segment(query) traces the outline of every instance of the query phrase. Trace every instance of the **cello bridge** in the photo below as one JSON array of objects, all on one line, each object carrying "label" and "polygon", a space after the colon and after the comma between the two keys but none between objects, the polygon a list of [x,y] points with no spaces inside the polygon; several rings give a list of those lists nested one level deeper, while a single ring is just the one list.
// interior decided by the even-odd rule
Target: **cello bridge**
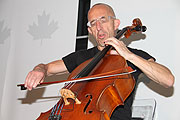
[{"label": "cello bridge", "polygon": [[64,89],[64,88],[60,90],[61,96],[62,96],[65,103],[65,105],[69,105],[70,103],[67,99],[69,98],[74,100],[76,104],[81,104],[81,103],[76,96],[71,90],[67,89]]}]

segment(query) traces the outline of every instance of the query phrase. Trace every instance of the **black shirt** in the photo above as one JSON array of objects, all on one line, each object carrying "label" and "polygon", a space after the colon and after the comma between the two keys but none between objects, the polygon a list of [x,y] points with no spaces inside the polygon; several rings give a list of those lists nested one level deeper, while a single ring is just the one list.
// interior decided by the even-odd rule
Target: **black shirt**
[{"label": "black shirt", "polygon": [[[79,65],[85,61],[95,56],[99,51],[97,47],[94,47],[87,50],[82,50],[75,52],[72,53],[62,58],[67,68],[70,73]],[[131,120],[131,113],[132,115],[131,108],[134,96],[134,90],[126,100],[124,105],[123,106],[119,106],[115,109],[113,113],[112,112],[111,120]],[[135,54],[147,60],[151,58],[153,58],[155,61],[155,58],[154,58],[147,53],[141,50],[133,49],[129,47],[128,48],[129,50]],[[142,71],[133,64],[131,62],[127,61],[128,66],[129,66],[135,70],[137,71],[133,73],[132,74],[137,82],[138,77]]]}]

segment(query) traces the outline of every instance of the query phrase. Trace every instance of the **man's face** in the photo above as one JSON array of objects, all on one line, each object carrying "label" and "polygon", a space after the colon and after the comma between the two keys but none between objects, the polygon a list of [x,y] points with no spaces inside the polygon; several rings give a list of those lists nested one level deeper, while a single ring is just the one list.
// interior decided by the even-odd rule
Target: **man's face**
[{"label": "man's face", "polygon": [[95,6],[95,7],[91,9],[88,15],[88,19],[91,27],[88,28],[89,33],[93,35],[95,38],[97,42],[98,46],[103,47],[104,47],[104,40],[105,40],[110,37],[113,37],[115,32],[114,32],[116,28],[115,29],[114,20],[115,19],[113,13],[110,12],[106,6],[98,5],[100,6]]}]

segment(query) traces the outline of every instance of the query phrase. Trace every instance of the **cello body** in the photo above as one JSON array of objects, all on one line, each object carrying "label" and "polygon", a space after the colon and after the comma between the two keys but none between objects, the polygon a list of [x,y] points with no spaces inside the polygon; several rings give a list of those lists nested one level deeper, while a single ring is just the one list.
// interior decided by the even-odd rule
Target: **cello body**
[{"label": "cello body", "polygon": [[[111,77],[105,78],[101,78],[97,80],[86,81],[73,83],[74,84],[67,87],[67,86],[61,89],[67,89],[74,93],[76,98],[74,99],[70,98],[67,98],[69,104],[65,105],[64,100],[62,99],[57,103],[56,111],[59,116],[59,118],[55,119],[56,116],[50,117],[52,113],[53,108],[47,112],[41,114],[37,120],[72,120],[70,119],[79,120],[110,120],[110,117],[115,108],[120,105],[123,105],[125,100],[130,94],[134,88],[135,82],[135,81],[131,75],[132,74],[125,74],[127,75],[122,75]],[[105,56],[96,66],[91,72],[90,75],[98,74],[109,73],[113,71],[113,73],[123,73],[128,71],[124,68],[126,68],[127,64],[124,58],[118,55],[105,55]],[[91,59],[87,61],[86,61],[77,67],[71,74],[68,79],[72,79],[80,71],[91,61]],[[75,99],[77,99],[81,103],[77,103]],[[62,109],[57,109],[58,108],[64,108]]]}]

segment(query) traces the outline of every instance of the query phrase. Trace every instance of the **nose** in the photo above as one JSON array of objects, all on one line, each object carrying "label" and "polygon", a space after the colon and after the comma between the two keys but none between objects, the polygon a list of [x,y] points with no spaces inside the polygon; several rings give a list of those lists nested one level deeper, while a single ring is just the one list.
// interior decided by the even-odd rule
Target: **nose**
[{"label": "nose", "polygon": [[98,31],[102,29],[102,26],[100,21],[96,21],[96,28]]}]

